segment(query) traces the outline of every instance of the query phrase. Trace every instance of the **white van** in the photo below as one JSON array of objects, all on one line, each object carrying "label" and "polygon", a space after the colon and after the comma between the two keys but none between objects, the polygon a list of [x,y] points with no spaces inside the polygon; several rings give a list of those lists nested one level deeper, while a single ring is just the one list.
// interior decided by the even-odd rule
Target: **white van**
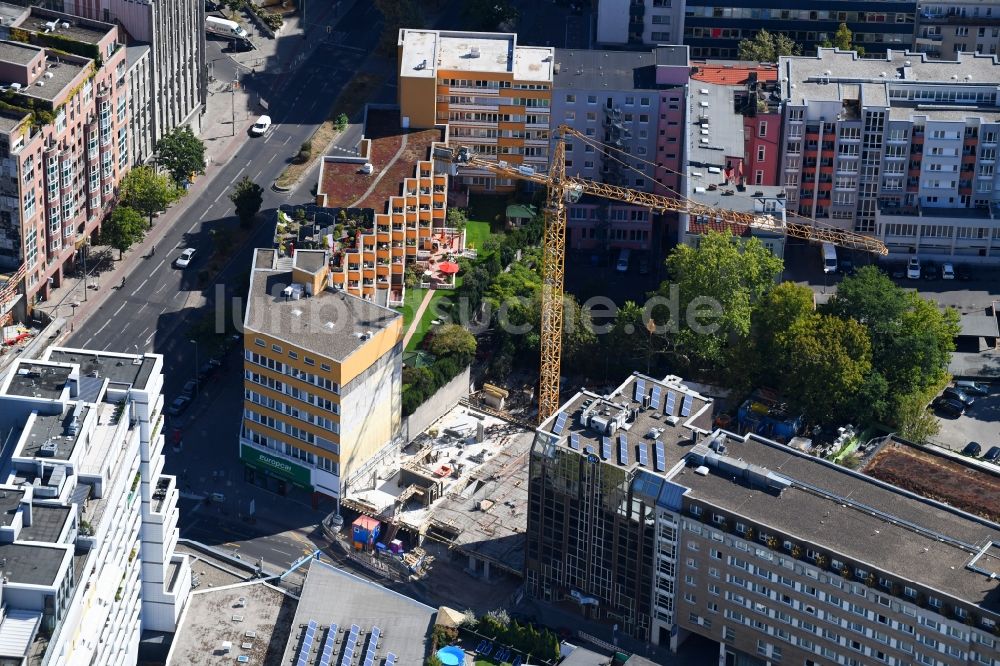
[{"label": "white van", "polygon": [[240,25],[233,21],[209,15],[206,19],[206,31],[209,33],[232,39],[242,39],[244,40],[248,38],[248,34]]},{"label": "white van", "polygon": [[616,270],[619,272],[627,272],[629,269],[630,253],[630,249],[626,248],[621,250],[616,266]]},{"label": "white van", "polygon": [[824,242],[822,246],[823,267],[824,273],[835,273],[838,268],[836,249],[834,245],[830,243]]}]

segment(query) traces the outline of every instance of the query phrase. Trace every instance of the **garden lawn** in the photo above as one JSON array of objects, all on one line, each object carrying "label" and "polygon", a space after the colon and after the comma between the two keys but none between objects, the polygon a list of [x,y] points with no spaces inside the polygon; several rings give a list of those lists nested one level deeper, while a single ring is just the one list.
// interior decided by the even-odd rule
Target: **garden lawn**
[{"label": "garden lawn", "polygon": [[406,288],[403,306],[394,308],[404,316],[404,332],[409,326],[427,290],[419,288]]},{"label": "garden lawn", "polygon": [[481,195],[471,194],[469,201],[469,207],[467,216],[470,221],[482,221],[487,223],[491,229],[501,230],[505,223],[505,216],[508,200],[506,196],[490,195]]},{"label": "garden lawn", "polygon": [[475,249],[481,253],[485,242],[491,235],[491,231],[489,223],[485,221],[475,220],[468,220],[466,227],[466,247]]},{"label": "garden lawn", "polygon": [[[436,309],[436,305],[444,298],[451,296],[451,291],[438,289],[434,291],[430,302],[424,312],[423,316],[409,342],[406,347],[406,351],[410,351],[419,349],[424,339],[432,326],[431,322],[437,318]],[[419,306],[419,300],[414,305],[414,313]]]}]

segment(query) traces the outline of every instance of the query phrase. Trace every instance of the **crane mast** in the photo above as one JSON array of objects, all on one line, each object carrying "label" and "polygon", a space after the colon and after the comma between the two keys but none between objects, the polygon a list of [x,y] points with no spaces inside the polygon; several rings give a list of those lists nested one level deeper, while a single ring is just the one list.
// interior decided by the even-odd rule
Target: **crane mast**
[{"label": "crane mast", "polygon": [[698,218],[703,226],[728,230],[748,228],[776,233],[812,242],[827,242],[843,247],[884,255],[889,254],[886,246],[878,239],[809,220],[793,223],[765,212],[739,212],[704,205],[686,200],[608,184],[577,177],[567,177],[565,165],[565,135],[574,135],[589,143],[594,140],[563,124],[556,132],[548,173],[542,173],[529,166],[489,160],[478,156],[468,147],[437,149],[434,155],[456,165],[484,169],[505,177],[535,183],[548,188],[544,213],[543,266],[540,343],[541,353],[538,408],[538,423],[542,422],[558,410],[564,309],[564,271],[566,227],[566,204],[575,202],[585,194],[644,207],[660,212],[676,212]]}]

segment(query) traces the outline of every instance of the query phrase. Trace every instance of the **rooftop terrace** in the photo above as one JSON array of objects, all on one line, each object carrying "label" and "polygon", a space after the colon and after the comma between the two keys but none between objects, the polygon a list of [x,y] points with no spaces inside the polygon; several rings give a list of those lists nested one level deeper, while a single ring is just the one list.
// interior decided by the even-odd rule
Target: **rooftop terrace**
[{"label": "rooftop terrace", "polygon": [[50,34],[86,44],[97,44],[111,31],[115,29],[114,25],[104,23],[38,7],[31,7],[29,12],[15,25],[28,32]]},{"label": "rooftop terrace", "polygon": [[401,29],[398,44],[402,46],[401,71],[404,76],[422,77],[435,77],[439,71],[477,72],[499,74],[510,74],[514,80],[552,82],[553,48],[517,45],[515,34]]},{"label": "rooftop terrace", "polygon": [[368,110],[363,137],[370,142],[368,160],[374,167],[373,174],[362,174],[360,163],[323,160],[316,194],[326,196],[325,206],[329,208],[370,208],[379,213],[385,212],[390,198],[401,193],[404,180],[413,177],[418,161],[430,159],[430,151],[432,143],[445,140],[441,129],[404,129],[400,127],[398,111],[392,110]]},{"label": "rooftop terrace", "polygon": [[64,461],[69,460],[79,440],[80,428],[85,422],[92,408],[84,404],[77,413],[75,403],[69,403],[60,415],[37,414],[22,448],[17,454],[22,457],[36,458],[45,458]]}]

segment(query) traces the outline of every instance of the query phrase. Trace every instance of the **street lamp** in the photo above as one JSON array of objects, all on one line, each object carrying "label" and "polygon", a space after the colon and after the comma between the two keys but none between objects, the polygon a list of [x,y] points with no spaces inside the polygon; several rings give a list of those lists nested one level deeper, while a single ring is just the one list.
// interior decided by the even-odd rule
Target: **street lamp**
[{"label": "street lamp", "polygon": [[232,125],[232,136],[235,136],[235,92],[238,87],[239,83],[238,78],[234,78],[231,85],[231,103]]},{"label": "street lamp", "polygon": [[195,361],[195,372],[194,376],[195,384],[195,393],[196,395],[200,393],[200,384],[198,376],[198,371],[200,367],[198,357],[198,342],[192,338],[189,342],[194,345]]}]

